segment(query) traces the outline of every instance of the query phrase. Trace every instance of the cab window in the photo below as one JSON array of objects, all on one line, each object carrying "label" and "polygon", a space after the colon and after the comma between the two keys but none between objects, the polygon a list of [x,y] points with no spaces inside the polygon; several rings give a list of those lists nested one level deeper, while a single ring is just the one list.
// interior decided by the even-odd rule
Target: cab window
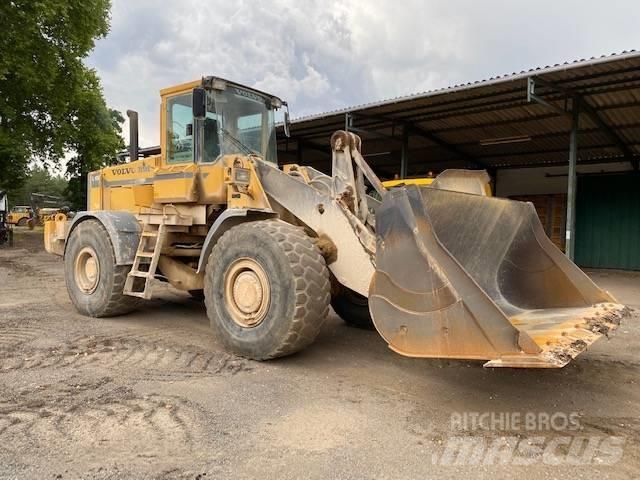
[{"label": "cab window", "polygon": [[262,113],[256,113],[237,117],[235,132],[237,132],[238,138],[243,144],[249,146],[253,145],[257,146],[261,146],[262,138],[262,126],[263,122]]},{"label": "cab window", "polygon": [[202,162],[211,163],[215,161],[220,155],[219,132],[220,118],[214,111],[210,110],[208,106],[205,118],[203,122],[203,149]]},{"label": "cab window", "polygon": [[184,163],[193,161],[193,129],[192,106],[192,96],[191,93],[172,97],[167,100],[167,136],[166,140],[167,150],[167,163]]}]

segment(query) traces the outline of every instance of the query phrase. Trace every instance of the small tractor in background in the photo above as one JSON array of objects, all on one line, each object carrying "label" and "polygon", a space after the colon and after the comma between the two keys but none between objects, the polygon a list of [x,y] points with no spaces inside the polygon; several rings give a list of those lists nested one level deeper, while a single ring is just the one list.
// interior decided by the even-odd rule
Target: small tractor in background
[{"label": "small tractor in background", "polygon": [[[228,350],[251,359],[264,360],[295,353],[313,342],[332,306],[347,323],[372,324],[393,350],[405,356],[486,360],[490,367],[561,368],[599,338],[615,330],[629,310],[596,285],[547,238],[532,204],[491,197],[486,171],[446,170],[426,185],[406,184],[387,190],[361,155],[360,137],[342,130],[331,136],[332,170],[330,175],[304,165],[277,165],[274,111],[287,105],[280,98],[221,78],[209,77],[161,90],[160,153],[140,158],[136,112],[130,111],[130,162],[89,173],[87,208],[70,219],[62,213],[45,223],[45,246],[48,251],[63,256],[67,291],[77,310],[86,316],[103,317],[126,314],[154,295],[153,286],[159,280],[198,297],[203,294],[212,329]],[[284,117],[284,130],[288,135],[288,110]]]},{"label": "small tractor in background", "polygon": [[8,223],[22,227],[22,226],[26,226],[29,220],[32,216],[32,209],[30,206],[22,205],[12,206],[7,215],[7,223]]}]

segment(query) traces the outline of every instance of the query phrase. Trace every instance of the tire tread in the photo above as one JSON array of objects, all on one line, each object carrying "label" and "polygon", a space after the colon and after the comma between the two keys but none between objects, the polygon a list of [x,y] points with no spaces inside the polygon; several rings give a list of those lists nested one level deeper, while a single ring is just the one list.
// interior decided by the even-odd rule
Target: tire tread
[{"label": "tire tread", "polygon": [[[123,292],[126,279],[132,265],[115,265],[115,254],[112,242],[107,230],[102,223],[96,220],[90,219],[84,221],[75,228],[72,234],[78,229],[78,234],[81,234],[82,230],[89,229],[94,233],[107,239],[111,248],[111,255],[114,263],[113,267],[112,286],[109,297],[103,308],[97,311],[88,313],[93,317],[110,317],[122,315],[130,312],[136,309],[141,303],[139,298],[126,295]],[[64,278],[67,283],[76,281],[72,278]]]},{"label": "tire tread", "polygon": [[[264,360],[290,355],[301,350],[313,342],[320,331],[325,319],[328,315],[331,296],[329,273],[322,255],[312,239],[300,228],[280,220],[262,220],[247,223],[234,227],[225,232],[216,245],[223,251],[237,241],[248,228],[261,230],[276,240],[288,261],[294,276],[295,296],[294,317],[291,322],[288,331],[283,337],[276,348],[257,359]],[[211,254],[207,267],[208,271],[219,268],[217,255]],[[211,299],[205,298],[209,311]]]}]

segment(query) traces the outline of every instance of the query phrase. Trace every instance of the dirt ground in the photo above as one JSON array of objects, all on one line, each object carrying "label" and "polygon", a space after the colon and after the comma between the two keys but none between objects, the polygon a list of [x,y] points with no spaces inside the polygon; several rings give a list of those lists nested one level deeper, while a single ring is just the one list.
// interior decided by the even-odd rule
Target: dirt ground
[{"label": "dirt ground", "polygon": [[[64,288],[62,260],[43,251],[39,233],[17,230],[14,248],[0,248],[0,477],[21,479],[78,478],[96,479],[329,478],[569,478],[640,478],[640,325],[637,313],[626,321],[609,341],[603,339],[563,370],[483,369],[481,362],[408,359],[391,352],[376,332],[349,328],[333,313],[314,345],[298,355],[263,364],[226,354],[210,333],[203,305],[165,286],[157,287],[159,298],[134,314],[112,319],[86,319],[75,312]],[[506,439],[529,445],[540,435],[547,445],[557,439],[551,457],[528,456],[532,464],[525,467],[507,456],[502,465],[485,455],[479,462],[448,462],[444,453],[453,438],[479,439],[490,445]],[[530,432],[506,426],[460,432],[453,427],[452,419],[472,412],[500,414],[577,415],[579,429],[546,429],[541,421]],[[590,272],[595,281],[633,308],[640,309],[640,275],[621,272]],[[585,453],[586,461],[570,461],[563,438],[571,441],[582,438],[617,439],[623,452],[621,459],[602,448]]]}]

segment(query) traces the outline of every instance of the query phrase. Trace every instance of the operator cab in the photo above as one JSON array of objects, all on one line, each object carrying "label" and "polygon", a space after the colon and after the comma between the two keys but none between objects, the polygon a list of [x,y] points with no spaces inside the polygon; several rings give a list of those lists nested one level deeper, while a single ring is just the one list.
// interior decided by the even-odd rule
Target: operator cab
[{"label": "operator cab", "polygon": [[[275,96],[225,80],[213,77],[205,77],[199,85],[187,92],[183,91],[166,97],[166,113],[165,130],[166,160],[168,164],[193,162],[202,163],[212,163],[221,157],[228,154],[257,155],[270,162],[277,163],[275,121],[275,110],[288,105]],[[288,135],[288,125],[289,117],[287,108],[284,115],[286,135]]]},{"label": "operator cab", "polygon": [[30,206],[15,206],[11,208],[10,212],[13,213],[30,213],[32,209],[31,208]]}]

